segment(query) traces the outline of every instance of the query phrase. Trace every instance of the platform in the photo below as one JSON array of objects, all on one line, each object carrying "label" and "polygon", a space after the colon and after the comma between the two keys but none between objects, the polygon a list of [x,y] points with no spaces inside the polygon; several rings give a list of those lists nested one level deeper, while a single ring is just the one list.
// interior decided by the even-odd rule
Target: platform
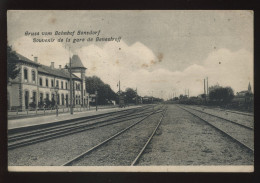
[{"label": "platform", "polygon": [[18,128],[26,127],[43,124],[53,123],[67,120],[71,120],[79,118],[92,116],[99,115],[107,113],[125,110],[141,107],[141,105],[136,105],[138,106],[131,106],[124,108],[114,108],[98,109],[98,111],[94,110],[78,112],[76,112],[72,115],[69,113],[62,113],[57,116],[56,115],[56,114],[45,116],[37,116],[28,118],[18,119],[12,119],[8,120],[8,130]]}]

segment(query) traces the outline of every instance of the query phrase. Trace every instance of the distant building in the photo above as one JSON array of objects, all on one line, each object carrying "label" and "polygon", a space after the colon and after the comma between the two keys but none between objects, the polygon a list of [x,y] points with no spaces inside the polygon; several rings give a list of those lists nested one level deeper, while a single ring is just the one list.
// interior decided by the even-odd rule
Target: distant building
[{"label": "distant building", "polygon": [[237,93],[236,95],[239,97],[244,97],[249,94],[252,94],[252,89],[251,88],[250,81],[248,85],[248,90],[246,90],[238,92]]},{"label": "distant building", "polygon": [[[38,108],[38,104],[43,102],[47,99],[51,101],[55,100],[55,93],[54,89],[55,87],[59,88],[57,98],[57,104],[60,106],[70,106],[70,74],[68,69],[62,68],[60,64],[58,69],[54,67],[54,62],[51,62],[51,66],[46,66],[39,63],[36,56],[33,61],[19,54],[17,54],[19,61],[17,66],[20,68],[20,72],[17,77],[9,82],[7,87],[8,93],[8,109],[28,109],[31,102],[35,104]],[[71,60],[72,80],[72,99],[73,105],[79,105],[84,106],[88,105],[88,95],[86,92],[85,77],[85,73],[86,69],[83,65],[80,59],[77,55],[73,55]]]},{"label": "distant building", "polygon": [[248,91],[251,95],[252,92],[250,82],[249,83],[248,87]]},{"label": "distant building", "polygon": [[153,98],[150,96],[144,96],[144,98],[143,96],[141,100],[143,104],[150,103],[152,103]]},{"label": "distant building", "polygon": [[140,97],[139,102],[143,104],[158,103],[163,101],[163,99],[158,98],[151,96],[143,96],[145,97]]},{"label": "distant building", "polygon": [[254,95],[253,95],[250,83],[248,85],[248,90],[241,91],[236,93],[236,95],[234,99],[234,101],[245,102],[245,103],[249,103],[254,101]]},{"label": "distant building", "polygon": [[247,95],[246,94],[249,92],[247,91],[239,91],[241,92],[237,92],[237,96],[239,97],[243,97]]}]

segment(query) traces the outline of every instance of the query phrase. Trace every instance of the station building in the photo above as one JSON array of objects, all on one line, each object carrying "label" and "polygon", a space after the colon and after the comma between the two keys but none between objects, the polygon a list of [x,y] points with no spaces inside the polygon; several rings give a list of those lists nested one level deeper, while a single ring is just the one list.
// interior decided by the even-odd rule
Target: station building
[{"label": "station building", "polygon": [[[43,103],[47,99],[50,101],[57,99],[57,103],[59,107],[68,107],[70,104],[70,74],[68,68],[69,67],[63,68],[59,64],[59,68],[55,68],[55,63],[52,61],[50,66],[43,65],[38,62],[38,58],[34,56],[34,60],[31,60],[17,53],[16,53],[19,59],[17,66],[21,69],[17,77],[9,82],[7,87],[8,107],[9,110],[20,109],[24,110],[29,108],[30,103],[35,103],[36,107],[38,107],[39,103]],[[85,106],[87,107],[89,103],[88,99],[89,97],[86,91],[85,77],[85,73],[86,69],[82,63],[78,55],[73,55],[71,59],[72,83],[72,98],[73,106]]]}]

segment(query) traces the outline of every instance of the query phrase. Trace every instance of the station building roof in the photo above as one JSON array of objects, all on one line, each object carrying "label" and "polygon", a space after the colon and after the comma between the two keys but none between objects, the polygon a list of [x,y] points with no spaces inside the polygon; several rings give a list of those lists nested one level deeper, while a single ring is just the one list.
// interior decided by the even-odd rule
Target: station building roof
[{"label": "station building roof", "polygon": [[83,65],[81,60],[78,55],[73,55],[71,61],[71,68],[81,68],[85,69],[87,68],[83,66],[85,65]]},{"label": "station building roof", "polygon": [[[52,68],[49,66],[43,65],[37,62],[31,60],[18,53],[16,53],[19,59],[19,61],[20,61],[31,64],[38,66],[38,72],[41,73],[53,76],[60,77],[68,79],[70,78],[70,74],[68,70],[66,69],[62,69]],[[72,75],[72,79],[82,80],[80,78],[73,74]]]},{"label": "station building roof", "polygon": [[[42,65],[40,65],[39,69],[38,67],[38,72],[41,73],[48,74],[46,75],[51,75],[64,78],[68,79],[70,78],[70,74],[68,70],[66,69],[60,69],[52,68],[48,66]],[[73,74],[72,75],[72,79],[77,79],[81,80],[80,78]]]},{"label": "station building roof", "polygon": [[32,64],[36,66],[39,66],[40,64],[27,58],[22,55],[18,53],[15,54],[18,56],[19,61],[26,62],[30,64]]}]

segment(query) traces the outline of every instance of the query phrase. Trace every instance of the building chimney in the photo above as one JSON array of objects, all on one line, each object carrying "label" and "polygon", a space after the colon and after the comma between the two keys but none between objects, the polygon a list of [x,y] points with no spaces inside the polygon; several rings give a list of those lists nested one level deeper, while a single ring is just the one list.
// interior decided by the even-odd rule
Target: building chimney
[{"label": "building chimney", "polygon": [[54,69],[54,62],[51,62],[51,69]]},{"label": "building chimney", "polygon": [[38,57],[34,57],[34,61],[37,62],[38,62]]},{"label": "building chimney", "polygon": [[59,65],[59,69],[61,69],[61,65]]}]

